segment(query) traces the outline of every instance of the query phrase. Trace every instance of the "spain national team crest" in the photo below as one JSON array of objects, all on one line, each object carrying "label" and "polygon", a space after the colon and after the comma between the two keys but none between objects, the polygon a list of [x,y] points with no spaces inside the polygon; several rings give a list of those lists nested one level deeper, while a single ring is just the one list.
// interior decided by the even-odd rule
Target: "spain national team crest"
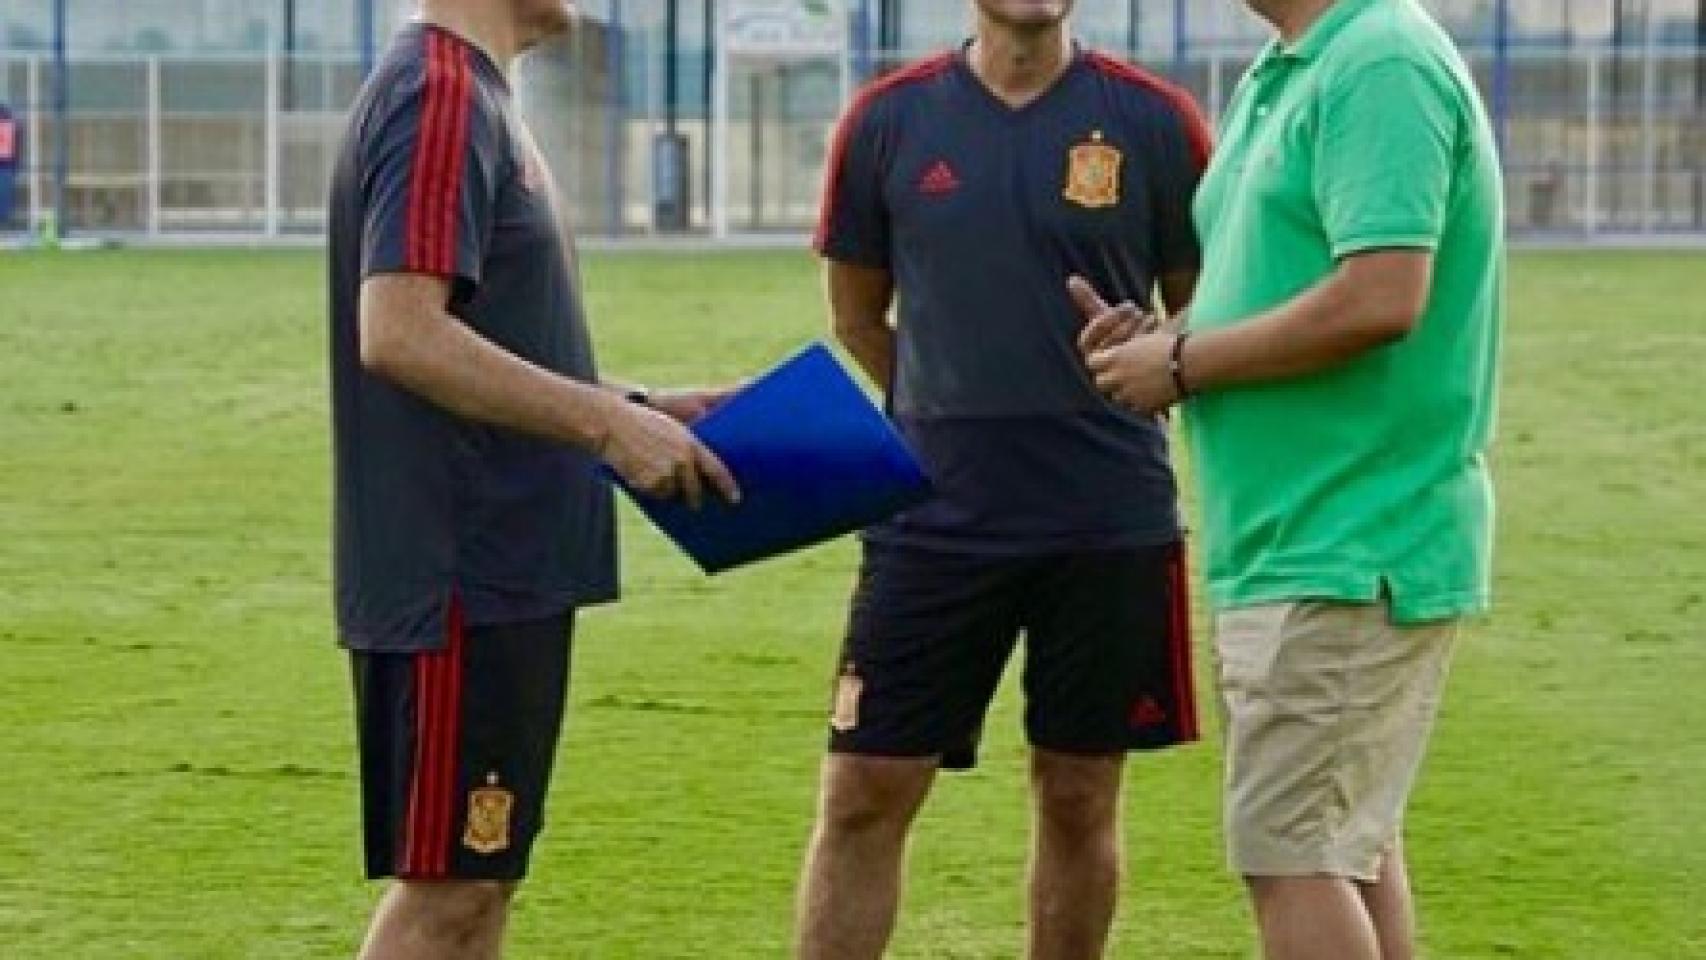
[{"label": "spain national team crest", "polygon": [[863,682],[850,662],[846,669],[839,677],[836,689],[831,720],[831,728],[839,733],[848,733],[858,728]]},{"label": "spain national team crest", "polygon": [[481,855],[494,855],[510,847],[511,821],[515,798],[512,792],[499,785],[498,774],[488,773],[487,784],[472,791],[469,796],[467,817],[463,843],[470,850]]},{"label": "spain national team crest", "polygon": [[1116,206],[1120,201],[1120,176],[1124,157],[1119,149],[1107,143],[1102,132],[1098,130],[1092,133],[1090,141],[1071,147],[1064,195],[1066,199],[1089,209],[1098,209]]}]

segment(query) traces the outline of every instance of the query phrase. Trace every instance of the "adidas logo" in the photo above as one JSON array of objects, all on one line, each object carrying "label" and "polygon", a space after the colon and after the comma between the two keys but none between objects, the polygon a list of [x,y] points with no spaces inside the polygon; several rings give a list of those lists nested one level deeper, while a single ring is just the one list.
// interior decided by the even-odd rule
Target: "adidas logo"
[{"label": "adidas logo", "polygon": [[1168,722],[1168,713],[1153,696],[1145,696],[1133,705],[1130,716],[1132,726],[1142,728],[1162,726]]},{"label": "adidas logo", "polygon": [[937,196],[952,193],[960,188],[961,183],[953,169],[945,160],[938,160],[921,179],[919,186],[920,192],[926,195]]}]

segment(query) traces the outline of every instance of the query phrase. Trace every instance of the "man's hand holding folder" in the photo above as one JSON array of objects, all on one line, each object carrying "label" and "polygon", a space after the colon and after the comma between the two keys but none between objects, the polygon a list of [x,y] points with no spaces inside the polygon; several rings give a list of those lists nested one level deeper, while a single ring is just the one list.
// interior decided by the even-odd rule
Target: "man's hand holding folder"
[{"label": "man's hand holding folder", "polygon": [[739,392],[693,425],[692,433],[724,470],[731,486],[724,488],[709,469],[704,476],[734,496],[717,498],[684,499],[687,477],[663,478],[656,488],[641,487],[612,462],[618,477],[644,513],[708,573],[716,573],[828,540],[888,518],[930,496],[929,480],[900,436],[822,344],[806,349]]}]

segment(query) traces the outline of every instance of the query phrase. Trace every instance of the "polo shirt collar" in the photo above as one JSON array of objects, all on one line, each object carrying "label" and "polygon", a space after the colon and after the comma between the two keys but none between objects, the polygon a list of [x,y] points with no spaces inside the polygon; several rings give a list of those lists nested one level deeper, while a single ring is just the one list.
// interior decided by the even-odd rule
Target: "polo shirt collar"
[{"label": "polo shirt collar", "polygon": [[1389,0],[1338,0],[1332,6],[1325,10],[1297,41],[1288,46],[1276,38],[1264,55],[1264,59],[1269,56],[1305,61],[1314,60],[1348,24],[1368,8]]}]

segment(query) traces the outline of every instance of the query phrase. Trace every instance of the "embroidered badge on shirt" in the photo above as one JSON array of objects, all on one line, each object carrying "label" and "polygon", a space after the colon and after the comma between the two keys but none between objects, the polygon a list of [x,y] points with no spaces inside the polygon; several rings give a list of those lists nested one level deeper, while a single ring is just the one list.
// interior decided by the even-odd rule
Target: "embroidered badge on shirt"
[{"label": "embroidered badge on shirt", "polygon": [[1120,178],[1123,156],[1119,149],[1105,142],[1102,130],[1092,132],[1090,141],[1071,147],[1064,195],[1066,199],[1089,209],[1099,209],[1117,205],[1120,201]]},{"label": "embroidered badge on shirt", "polygon": [[942,196],[954,193],[961,185],[958,176],[946,160],[938,160],[921,179],[919,185],[920,192],[928,196]]}]

